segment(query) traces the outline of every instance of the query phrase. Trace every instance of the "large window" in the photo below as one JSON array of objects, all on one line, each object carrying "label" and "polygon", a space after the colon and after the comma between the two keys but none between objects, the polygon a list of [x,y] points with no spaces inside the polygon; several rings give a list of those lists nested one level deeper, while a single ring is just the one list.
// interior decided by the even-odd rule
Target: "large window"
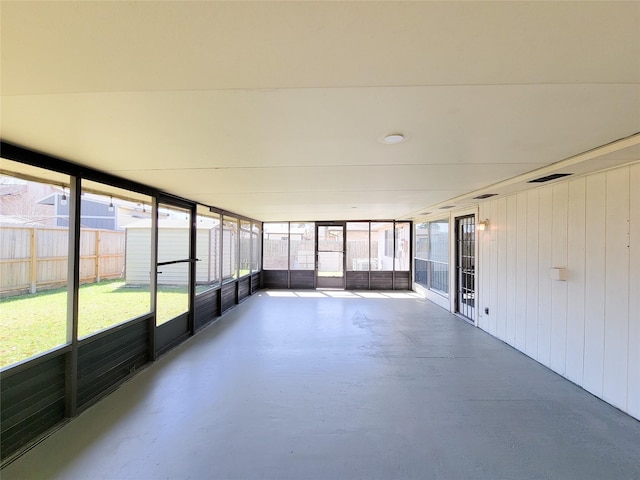
[{"label": "large window", "polygon": [[80,288],[78,298],[78,334],[81,338],[150,312],[151,304],[150,280],[151,268],[151,197],[94,182],[85,180],[83,184],[80,208],[81,222],[80,245]]},{"label": "large window", "polygon": [[[190,310],[191,225],[196,224],[196,257],[200,260],[195,264],[196,294],[221,285],[222,275],[228,281],[261,269],[261,224],[212,213],[208,207],[198,206],[196,221],[192,222],[190,203],[169,200],[156,206],[150,190],[141,187],[145,194],[121,186],[134,184],[113,179],[114,185],[60,173],[3,158],[0,167],[0,258],[0,368],[10,367],[66,345],[73,344],[75,330],[80,340],[141,317],[155,314],[157,326]],[[153,218],[157,218],[157,232],[153,232]],[[157,239],[157,270],[154,239]],[[286,266],[289,252],[285,249],[284,256]],[[79,286],[72,280],[78,273]],[[150,291],[156,278],[156,292]],[[77,219],[79,230],[72,229]],[[157,301],[152,312],[154,294]],[[77,240],[78,250],[73,250]]]},{"label": "large window", "polygon": [[370,225],[371,230],[370,234],[371,244],[371,256],[370,263],[372,271],[393,271],[394,245],[394,226],[393,222],[372,222]]},{"label": "large window", "polygon": [[415,282],[425,287],[443,294],[447,295],[449,288],[449,224],[448,220],[440,220],[436,221],[417,224],[415,228],[415,247],[416,251],[415,258]]},{"label": "large window", "polygon": [[429,223],[425,222],[417,223],[414,227],[414,232],[415,242],[414,246],[415,252],[415,269],[415,282],[423,287],[428,288],[429,286],[428,282],[429,236]]},{"label": "large window", "polygon": [[[411,222],[376,222],[363,221],[359,222],[346,222],[346,271],[409,271],[411,266],[410,257]],[[263,270],[314,270],[316,255],[315,222],[310,222],[263,223]],[[321,248],[327,240],[319,238],[318,243]]]},{"label": "large window", "polygon": [[305,223],[290,223],[290,270],[315,270],[315,224],[309,222]]},{"label": "large window", "polygon": [[239,268],[239,276],[241,277],[250,274],[251,266],[251,222],[242,220],[240,222],[240,233]]},{"label": "large window", "polygon": [[395,225],[395,271],[408,271],[410,267],[410,247],[411,237],[410,222],[396,222]]},{"label": "large window", "polygon": [[263,270],[289,270],[288,262],[289,258],[288,248],[289,242],[289,225],[286,221],[282,223],[263,223]]},{"label": "large window", "polygon": [[183,261],[189,259],[189,253],[191,216],[190,211],[182,208],[167,204],[158,204],[158,261],[157,284],[156,321],[157,325],[165,323],[189,311],[189,263]]},{"label": "large window", "polygon": [[347,222],[346,226],[347,244],[347,271],[368,271],[370,262],[370,252],[369,245],[370,241],[369,228],[369,222]]},{"label": "large window", "polygon": [[261,228],[259,223],[253,222],[251,228],[251,246],[252,250],[251,261],[251,271],[252,273],[260,271],[261,261]]},{"label": "large window", "polygon": [[[69,238],[68,221],[70,201],[69,177],[33,167],[29,172],[29,181],[5,172],[0,178],[0,285],[2,320],[0,324],[0,367],[11,365],[67,343],[67,288]],[[3,171],[14,171],[15,162],[2,159]]]},{"label": "large window", "polygon": [[220,226],[221,222],[219,214],[211,213],[199,206],[196,222],[196,257],[198,260],[196,264],[196,295],[204,292],[219,285],[220,279],[220,244],[221,230]]},{"label": "large window", "polygon": [[223,218],[223,224],[222,239],[223,245],[222,268],[222,278],[223,282],[229,281],[238,278],[238,259],[239,255],[238,240],[238,219],[224,215]]}]

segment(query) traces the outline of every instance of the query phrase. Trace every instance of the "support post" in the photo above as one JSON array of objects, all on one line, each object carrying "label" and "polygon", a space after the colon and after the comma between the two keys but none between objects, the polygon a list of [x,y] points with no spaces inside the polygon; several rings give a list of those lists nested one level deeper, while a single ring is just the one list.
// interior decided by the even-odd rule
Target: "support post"
[{"label": "support post", "polygon": [[74,417],[77,413],[78,400],[77,396],[78,372],[78,294],[80,282],[80,225],[81,179],[77,177],[71,177],[70,189],[68,225],[69,223],[68,268],[67,279],[68,283],[67,298],[67,343],[71,345],[71,349],[66,355],[66,380],[65,417]]}]

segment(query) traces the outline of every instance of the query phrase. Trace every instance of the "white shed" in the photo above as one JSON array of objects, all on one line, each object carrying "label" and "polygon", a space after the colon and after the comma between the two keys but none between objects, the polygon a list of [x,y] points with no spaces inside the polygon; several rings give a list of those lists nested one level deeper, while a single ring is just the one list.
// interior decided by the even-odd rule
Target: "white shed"
[{"label": "white shed", "polygon": [[[151,267],[150,249],[151,239],[151,219],[144,219],[126,226],[125,283],[129,285],[148,285],[150,281]],[[197,245],[196,284],[206,284],[216,281],[219,276],[218,270],[219,244],[219,224],[198,225],[196,236]],[[158,226],[158,263],[189,258],[189,224],[187,220],[163,219]],[[188,280],[188,263],[179,263],[158,267],[158,285],[185,285]]]}]

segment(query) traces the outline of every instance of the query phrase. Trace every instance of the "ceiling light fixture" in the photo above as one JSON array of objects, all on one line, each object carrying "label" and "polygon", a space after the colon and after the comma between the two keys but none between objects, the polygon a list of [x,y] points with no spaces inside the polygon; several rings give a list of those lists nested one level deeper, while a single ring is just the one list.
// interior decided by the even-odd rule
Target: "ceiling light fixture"
[{"label": "ceiling light fixture", "polygon": [[396,144],[404,142],[406,139],[405,135],[401,133],[393,133],[386,135],[383,139],[383,143],[388,144]]}]

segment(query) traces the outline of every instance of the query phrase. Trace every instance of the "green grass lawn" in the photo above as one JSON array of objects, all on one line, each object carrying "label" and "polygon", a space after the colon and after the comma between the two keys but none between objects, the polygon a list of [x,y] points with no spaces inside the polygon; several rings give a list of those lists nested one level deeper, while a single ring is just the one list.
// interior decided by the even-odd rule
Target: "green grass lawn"
[{"label": "green grass lawn", "polygon": [[[0,367],[18,362],[66,343],[67,288],[66,287],[38,293],[0,299]],[[150,311],[150,296],[148,287],[136,287],[126,286],[122,280],[115,280],[81,286],[79,292],[79,337],[81,338],[127,320],[143,315]],[[158,286],[158,315],[159,323],[171,319],[187,309],[188,299],[186,287]]]}]

